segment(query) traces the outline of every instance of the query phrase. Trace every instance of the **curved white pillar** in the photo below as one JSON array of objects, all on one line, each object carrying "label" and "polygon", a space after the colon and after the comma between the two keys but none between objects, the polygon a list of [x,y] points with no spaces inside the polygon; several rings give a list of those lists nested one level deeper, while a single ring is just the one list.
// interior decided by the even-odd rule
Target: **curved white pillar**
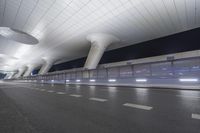
[{"label": "curved white pillar", "polygon": [[6,79],[11,79],[14,74],[14,72],[9,72],[5,74],[7,75],[3,78]]},{"label": "curved white pillar", "polygon": [[109,45],[116,42],[120,41],[119,39],[112,35],[108,34],[107,34],[98,33],[94,34],[87,36],[87,40],[88,40],[91,42],[91,46],[86,62],[84,66],[84,68],[89,69],[95,69],[97,66],[104,52]]},{"label": "curved white pillar", "polygon": [[20,71],[16,71],[14,75],[13,74],[12,78],[17,78],[18,72]]},{"label": "curved white pillar", "polygon": [[13,74],[11,78],[12,79],[16,77],[17,72],[13,73]]},{"label": "curved white pillar", "polygon": [[30,76],[32,71],[34,70],[36,66],[34,65],[29,65],[28,64],[27,69],[23,76],[26,77],[26,76]]},{"label": "curved white pillar", "polygon": [[23,67],[19,69],[17,75],[16,73],[16,78],[17,78],[21,77],[24,72],[26,71],[27,67]]},{"label": "curved white pillar", "polygon": [[39,74],[44,74],[48,72],[52,66],[53,65],[53,61],[47,60],[45,60],[45,62],[42,66],[39,72]]},{"label": "curved white pillar", "polygon": [[8,78],[8,79],[12,79],[16,73],[17,72],[11,72]]}]

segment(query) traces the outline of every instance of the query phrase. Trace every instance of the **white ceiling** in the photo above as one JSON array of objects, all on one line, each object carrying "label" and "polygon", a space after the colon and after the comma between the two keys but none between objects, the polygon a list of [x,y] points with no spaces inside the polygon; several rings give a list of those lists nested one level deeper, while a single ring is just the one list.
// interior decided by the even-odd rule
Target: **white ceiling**
[{"label": "white ceiling", "polygon": [[111,49],[149,40],[196,28],[200,26],[200,0],[0,0],[0,26],[5,26],[21,30],[30,34],[39,39],[39,44],[35,45],[27,45],[8,40],[0,36],[0,70],[15,70],[25,65],[34,64],[42,64],[42,58],[46,58],[56,60],[69,60],[88,55],[87,54],[90,46],[90,43],[86,40],[86,36],[91,33],[101,32],[113,34],[121,40],[121,42],[113,45],[107,49]]}]

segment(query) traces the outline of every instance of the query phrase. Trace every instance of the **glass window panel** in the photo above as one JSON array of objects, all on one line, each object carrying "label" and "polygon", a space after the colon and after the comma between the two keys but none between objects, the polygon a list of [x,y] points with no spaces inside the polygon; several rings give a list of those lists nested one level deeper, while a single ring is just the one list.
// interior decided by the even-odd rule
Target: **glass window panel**
[{"label": "glass window panel", "polygon": [[87,71],[83,71],[83,78],[89,78],[89,71],[85,70]]},{"label": "glass window panel", "polygon": [[132,77],[133,73],[132,68],[132,66],[122,66],[124,67],[120,67],[120,77],[123,77],[121,78],[126,77]]},{"label": "glass window panel", "polygon": [[199,59],[184,59],[186,60],[182,60],[174,61],[174,71],[175,75],[179,76],[183,76],[196,75],[200,73],[200,63]]},{"label": "glass window panel", "polygon": [[78,79],[82,79],[82,72],[80,71],[76,73],[76,78]]},{"label": "glass window panel", "polygon": [[66,73],[65,75],[65,79],[70,79],[70,73]]},{"label": "glass window panel", "polygon": [[150,76],[151,72],[150,74],[150,65],[148,64],[142,64],[140,65],[135,65],[134,68],[134,75],[139,77],[142,76]]},{"label": "glass window panel", "polygon": [[98,72],[98,78],[107,78],[107,73],[106,69],[99,69]]},{"label": "glass window panel", "polygon": [[173,74],[172,67],[171,66],[171,62],[163,62],[159,63],[155,63],[151,64],[151,68],[152,76],[172,76]]},{"label": "glass window panel", "polygon": [[71,74],[71,79],[75,79],[76,78],[76,74],[77,73],[73,72]]},{"label": "glass window panel", "polygon": [[108,71],[108,77],[113,78],[111,77],[115,78],[119,77],[119,68],[117,67],[112,67],[114,68],[109,68]]},{"label": "glass window panel", "polygon": [[88,73],[90,74],[90,78],[97,78],[97,70],[92,70]]}]

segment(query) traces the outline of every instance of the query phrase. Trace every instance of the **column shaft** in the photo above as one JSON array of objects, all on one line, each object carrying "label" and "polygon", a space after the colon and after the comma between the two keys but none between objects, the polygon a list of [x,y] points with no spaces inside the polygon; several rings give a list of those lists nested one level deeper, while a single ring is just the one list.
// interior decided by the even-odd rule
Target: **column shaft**
[{"label": "column shaft", "polygon": [[120,40],[114,36],[109,34],[99,33],[94,33],[96,34],[92,34],[88,36],[87,35],[87,40],[91,42],[92,43],[91,46],[86,62],[84,66],[84,68],[89,69],[95,69],[97,66],[100,60],[103,55],[103,54],[107,47],[113,43],[117,42]]},{"label": "column shaft", "polygon": [[39,72],[39,74],[43,74],[47,73],[50,69],[52,67],[53,63],[47,62],[41,67],[41,68]]},{"label": "column shaft", "polygon": [[24,72],[25,72],[26,68],[26,67],[19,69],[19,71],[16,76],[16,78],[17,78],[21,77]]},{"label": "column shaft", "polygon": [[23,76],[26,77],[26,76],[30,76],[32,71],[34,70],[34,67],[33,66],[29,66],[27,70],[24,74]]},{"label": "column shaft", "polygon": [[92,44],[87,58],[86,62],[84,67],[88,69],[95,69],[97,66],[101,58],[102,57],[105,50],[106,49],[102,46],[97,44]]}]

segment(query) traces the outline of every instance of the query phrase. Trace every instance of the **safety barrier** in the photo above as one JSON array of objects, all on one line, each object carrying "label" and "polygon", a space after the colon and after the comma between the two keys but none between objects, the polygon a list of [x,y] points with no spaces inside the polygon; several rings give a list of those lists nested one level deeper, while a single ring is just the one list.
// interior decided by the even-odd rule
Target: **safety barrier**
[{"label": "safety barrier", "polygon": [[200,57],[194,57],[196,58],[191,58],[174,60],[170,60],[157,62],[137,64],[133,65],[129,64],[122,66],[104,68],[100,68],[92,70],[79,69],[75,71],[63,71],[59,72],[48,73],[44,75],[38,75],[26,77],[23,77],[17,80],[25,82],[49,83],[75,84],[103,85],[118,85],[129,86],[152,87],[159,87],[188,88],[199,89],[199,85],[200,81],[199,82],[200,72]]}]

